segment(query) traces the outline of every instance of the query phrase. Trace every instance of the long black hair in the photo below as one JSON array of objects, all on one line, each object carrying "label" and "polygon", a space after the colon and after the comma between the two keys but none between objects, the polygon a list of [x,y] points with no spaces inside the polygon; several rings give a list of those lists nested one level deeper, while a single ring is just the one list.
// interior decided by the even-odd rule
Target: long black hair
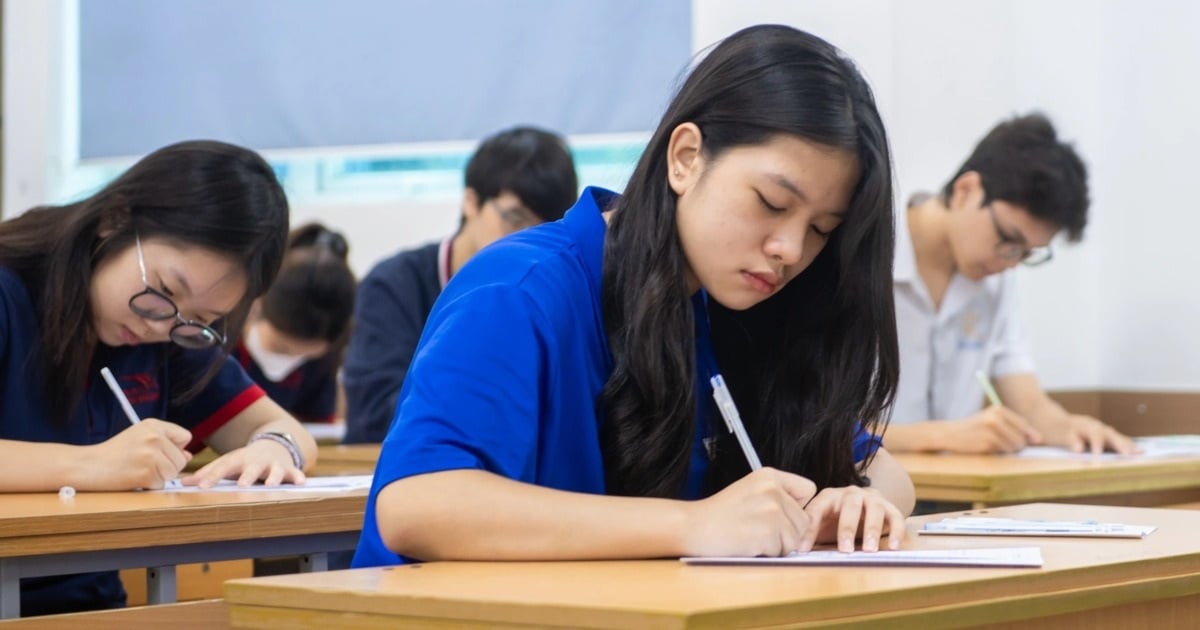
[{"label": "long black hair", "polygon": [[[708,300],[716,356],[763,464],[806,475],[821,487],[866,483],[851,454],[856,428],[880,431],[899,376],[891,273],[894,239],[890,154],[884,129],[869,87],[849,59],[821,38],[785,26],[767,25],[744,29],[724,40],[696,65],[668,108],[614,210],[603,254],[602,305],[615,367],[600,396],[602,445],[609,493],[636,496],[679,496],[686,479],[695,423],[695,357],[694,320],[685,279],[686,263],[676,230],[676,195],[668,184],[667,153],[672,131],[682,123],[695,123],[703,133],[702,151],[708,164],[732,147],[762,144],[781,134],[848,151],[857,158],[859,176],[843,221],[810,266],[772,298],[739,313]],[[749,472],[748,464],[717,418],[712,424],[719,439],[709,482],[718,489]]]},{"label": "long black hair", "polygon": [[347,262],[349,247],[343,235],[319,223],[310,223],[298,227],[291,233],[281,270],[275,282],[261,299],[261,315],[277,330],[296,339],[325,341],[329,343],[327,367],[336,371],[351,331],[356,280]]},{"label": "long black hair", "polygon": [[[189,141],[170,145],[147,155],[97,193],[68,205],[37,207],[0,224],[0,264],[15,270],[29,289],[38,309],[48,412],[52,422],[64,423],[82,395],[90,360],[98,338],[92,327],[92,309],[89,298],[93,271],[104,261],[135,245],[135,235],[143,239],[158,238],[182,245],[200,247],[230,257],[245,274],[247,293],[223,323],[229,337],[225,351],[237,340],[250,303],[270,285],[282,261],[288,227],[288,205],[283,191],[270,165],[253,151],[216,141]],[[173,399],[185,399],[199,390],[205,380],[172,388]]]}]

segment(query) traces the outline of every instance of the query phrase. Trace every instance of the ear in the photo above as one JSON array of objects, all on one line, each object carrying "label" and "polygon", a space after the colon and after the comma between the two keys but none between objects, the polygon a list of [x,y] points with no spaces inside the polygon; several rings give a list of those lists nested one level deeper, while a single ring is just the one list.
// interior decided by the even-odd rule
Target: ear
[{"label": "ear", "polygon": [[985,197],[985,193],[979,173],[975,171],[968,171],[957,177],[951,188],[951,196],[947,203],[948,207],[952,210],[960,208],[977,208],[982,207]]},{"label": "ear", "polygon": [[478,194],[474,189],[467,187],[464,191],[462,204],[463,222],[465,224],[473,220],[480,212],[480,207]]},{"label": "ear", "polygon": [[702,150],[703,135],[700,129],[695,123],[687,122],[676,127],[671,134],[667,150],[667,175],[669,184],[677,195],[681,195],[698,181],[704,169]]}]

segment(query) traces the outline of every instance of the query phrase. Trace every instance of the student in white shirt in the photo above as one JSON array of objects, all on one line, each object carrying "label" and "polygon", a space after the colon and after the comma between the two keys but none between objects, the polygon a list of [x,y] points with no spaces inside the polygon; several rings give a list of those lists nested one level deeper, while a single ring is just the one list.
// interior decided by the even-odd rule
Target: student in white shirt
[{"label": "student in white shirt", "polygon": [[[1033,443],[1063,446],[1075,450],[1132,452],[1132,441],[1095,418],[1069,413],[1045,394],[1037,381],[1034,364],[1018,321],[1014,268],[1019,264],[1038,265],[1051,260],[1050,242],[1061,231],[1072,243],[1081,239],[1089,205],[1086,168],[1071,146],[1059,141],[1051,121],[1037,113],[1004,121],[989,132],[939,195],[917,197],[898,219],[894,285],[901,364],[900,381],[884,443],[889,451],[945,451],[967,453],[1013,452]],[[984,405],[984,395],[975,373],[980,370],[993,382],[1003,405]]]}]

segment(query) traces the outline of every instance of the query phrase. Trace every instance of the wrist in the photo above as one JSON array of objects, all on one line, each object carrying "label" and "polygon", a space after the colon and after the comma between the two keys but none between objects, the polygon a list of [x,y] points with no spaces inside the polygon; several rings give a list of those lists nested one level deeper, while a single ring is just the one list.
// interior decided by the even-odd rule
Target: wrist
[{"label": "wrist", "polygon": [[288,452],[291,457],[293,465],[299,470],[304,470],[306,459],[303,452],[294,437],[288,433],[273,431],[255,433],[250,439],[247,445],[264,440],[270,441],[278,444],[284,447]]}]

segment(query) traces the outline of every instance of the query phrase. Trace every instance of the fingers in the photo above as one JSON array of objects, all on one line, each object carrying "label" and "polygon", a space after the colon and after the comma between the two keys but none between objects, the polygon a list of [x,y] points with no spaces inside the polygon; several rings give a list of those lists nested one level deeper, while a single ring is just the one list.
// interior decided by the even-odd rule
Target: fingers
[{"label": "fingers", "polygon": [[906,533],[906,523],[904,514],[894,505],[887,501],[885,509],[889,540],[889,549],[894,550],[899,549]]},{"label": "fingers", "polygon": [[782,486],[786,493],[802,506],[806,505],[817,493],[817,489],[814,483],[805,477],[771,468],[762,469],[775,477]]},{"label": "fingers", "polygon": [[1010,409],[998,406],[994,408],[997,416],[1012,437],[1011,443],[1017,447],[1012,450],[1018,450],[1031,443],[1039,443],[1043,440],[1041,434],[1023,417]]},{"label": "fingers", "polygon": [[863,494],[855,492],[849,492],[844,494],[840,504],[840,511],[837,530],[837,542],[838,550],[845,553],[853,552],[855,548],[855,543],[863,516]]},{"label": "fingers", "polygon": [[169,422],[153,418],[148,418],[139,423],[139,426],[145,425],[153,428],[167,439],[173,444],[181,449],[187,446],[192,440],[192,436],[191,432],[179,425]]}]

